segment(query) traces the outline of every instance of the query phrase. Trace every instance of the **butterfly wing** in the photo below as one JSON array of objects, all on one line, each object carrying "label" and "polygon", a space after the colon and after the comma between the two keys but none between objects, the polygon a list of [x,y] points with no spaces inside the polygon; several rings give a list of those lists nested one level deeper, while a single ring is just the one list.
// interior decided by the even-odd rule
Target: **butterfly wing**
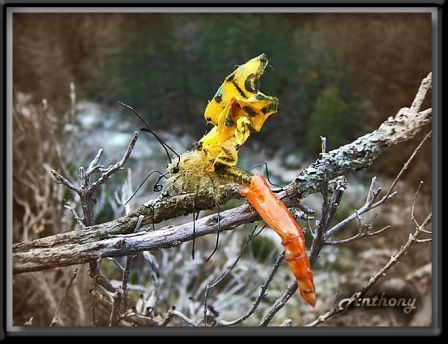
[{"label": "butterfly wing", "polygon": [[238,67],[234,72],[227,76],[215,95],[206,108],[204,115],[206,121],[215,127],[200,140],[200,145],[214,164],[218,163],[230,166],[236,166],[238,159],[238,150],[248,139],[252,131],[260,131],[266,119],[277,111],[278,99],[261,93],[258,89],[260,79],[264,72],[268,62],[265,54],[261,54]]}]

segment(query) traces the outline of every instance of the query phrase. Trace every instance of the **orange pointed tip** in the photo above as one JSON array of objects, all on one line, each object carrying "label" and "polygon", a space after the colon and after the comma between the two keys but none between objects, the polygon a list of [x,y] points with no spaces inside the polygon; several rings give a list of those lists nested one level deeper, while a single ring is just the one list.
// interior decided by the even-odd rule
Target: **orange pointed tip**
[{"label": "orange pointed tip", "polygon": [[304,293],[300,292],[301,296],[307,303],[313,307],[315,307],[316,301],[316,296],[314,292]]},{"label": "orange pointed tip", "polygon": [[315,288],[312,279],[307,278],[303,278],[301,279],[297,279],[297,281],[299,288],[301,297],[309,304],[313,307],[315,306],[316,300]]}]

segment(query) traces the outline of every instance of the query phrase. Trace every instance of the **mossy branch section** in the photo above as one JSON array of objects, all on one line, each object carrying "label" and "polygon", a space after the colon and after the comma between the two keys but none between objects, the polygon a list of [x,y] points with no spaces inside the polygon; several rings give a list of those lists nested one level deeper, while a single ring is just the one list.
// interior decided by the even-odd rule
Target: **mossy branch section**
[{"label": "mossy branch section", "polygon": [[[222,185],[218,191],[219,197],[203,189],[199,194],[186,194],[152,200],[125,216],[113,221],[89,227],[85,229],[56,235],[28,242],[13,244],[13,272],[18,273],[41,270],[49,268],[85,263],[100,257],[122,256],[142,251],[176,246],[193,238],[193,226],[192,222],[174,227],[165,227],[156,231],[133,233],[139,215],[144,215],[143,225],[148,229],[152,223],[159,223],[165,220],[189,214],[199,210],[212,209],[217,202],[221,204],[239,196],[237,185]],[[390,117],[376,130],[359,138],[351,143],[329,152],[301,172],[294,182],[290,183],[279,196],[288,207],[297,206],[300,199],[319,190],[320,183],[325,179],[330,180],[345,174],[369,167],[377,157],[390,147],[412,138],[431,121],[431,109],[419,112],[419,108],[402,108],[395,117]],[[231,230],[244,223],[249,223],[259,220],[258,215],[247,204],[221,213],[221,230]],[[217,231],[217,219],[215,214],[197,221],[196,226],[196,237],[203,236]],[[422,81],[423,86],[426,79],[430,79],[431,75]]]},{"label": "mossy branch section", "polygon": [[222,204],[230,200],[238,197],[238,185],[230,184],[219,188],[219,196],[218,200],[209,190],[203,190],[196,194],[186,194],[152,200],[131,212],[127,215],[110,222],[91,226],[84,229],[59,234],[27,242],[18,243],[13,245],[13,249],[14,253],[25,252],[35,249],[50,248],[68,244],[75,244],[79,245],[112,238],[117,235],[123,235],[133,233],[139,216],[144,216],[142,223],[142,227],[159,223],[165,220],[190,214],[201,210],[212,209],[215,205],[215,198],[218,204]]},{"label": "mossy branch section", "polygon": [[290,183],[287,187],[289,194],[302,198],[312,193],[318,192],[320,183],[325,179],[325,175],[330,180],[342,175],[368,168],[374,161],[379,156],[387,149],[402,142],[412,138],[426,125],[431,122],[432,116],[432,108],[421,112],[416,112],[408,108],[402,108],[394,117],[390,117],[376,130],[357,139],[353,142],[327,153],[321,158],[303,170],[294,182]]},{"label": "mossy branch section", "polygon": [[[119,224],[116,220],[105,224],[104,228],[88,230],[92,232],[104,231],[108,233],[106,239],[94,234],[88,239],[85,235],[82,242],[67,242],[65,237],[63,244],[53,239],[53,247],[46,242],[41,246],[26,250],[14,251],[13,261],[14,273],[28,272],[63,266],[86,263],[98,258],[124,256],[137,252],[163,248],[174,247],[182,243],[193,239],[193,226],[191,222],[177,226],[168,226],[156,231],[147,231],[125,235],[111,235],[110,232],[113,227],[106,227],[111,225],[118,228],[124,226]],[[261,219],[257,212],[247,205],[243,205],[220,213],[220,231],[231,230],[242,224],[254,222]],[[218,228],[218,216],[214,214],[196,221],[195,236],[198,237],[217,232]],[[278,195],[288,207],[298,206],[299,201],[286,195],[285,191]],[[54,236],[39,240],[54,238]]]}]

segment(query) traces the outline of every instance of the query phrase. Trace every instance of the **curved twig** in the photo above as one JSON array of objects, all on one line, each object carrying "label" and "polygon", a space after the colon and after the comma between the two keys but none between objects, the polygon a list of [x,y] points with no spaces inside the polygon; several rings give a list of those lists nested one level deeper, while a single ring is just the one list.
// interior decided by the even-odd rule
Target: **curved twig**
[{"label": "curved twig", "polygon": [[[88,227],[85,230],[60,234],[28,242],[14,244],[13,249],[13,273],[40,270],[57,266],[63,266],[87,262],[92,258],[125,255],[144,250],[166,247],[172,247],[193,238],[191,224],[181,225],[174,228],[167,228],[151,233],[142,233],[138,238],[140,242],[136,242],[136,237],[117,237],[117,235],[132,234],[140,214],[144,216],[142,226],[188,214],[194,211],[210,209],[215,205],[215,194],[209,190],[201,190],[199,195],[187,194],[153,200],[125,216],[110,222]],[[408,108],[401,109],[395,117],[391,117],[376,130],[359,138],[351,143],[329,152],[323,157],[302,171],[296,180],[289,184],[278,196],[290,207],[298,205],[300,199],[311,193],[319,191],[319,186],[325,178],[332,179],[371,165],[375,159],[390,147],[412,138],[427,124],[431,121],[431,109],[415,113],[415,106],[412,110]],[[247,204],[222,213],[221,230],[235,229],[239,224],[260,220],[258,216]],[[230,199],[239,197],[237,185],[223,185],[218,195],[225,195],[217,202],[221,204]],[[216,231],[216,226],[205,223],[210,218],[202,219],[195,230],[198,237]],[[424,83],[430,83],[430,74]],[[192,199],[196,199],[194,210]],[[421,92],[426,92],[426,85]]]}]

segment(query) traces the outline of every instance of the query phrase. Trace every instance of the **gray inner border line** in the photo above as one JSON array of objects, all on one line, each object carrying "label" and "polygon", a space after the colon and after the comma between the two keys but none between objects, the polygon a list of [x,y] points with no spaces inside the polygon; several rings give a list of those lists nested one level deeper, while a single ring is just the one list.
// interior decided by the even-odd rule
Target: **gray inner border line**
[{"label": "gray inner border line", "polygon": [[442,126],[440,125],[443,112],[442,105],[442,60],[441,56],[442,52],[442,12],[435,10],[432,15],[432,76],[433,80],[432,95],[432,106],[433,110],[432,121],[432,207],[433,218],[432,233],[433,238],[432,247],[432,329],[441,334],[442,318],[442,244],[441,235],[442,227],[440,211],[441,200],[442,194],[439,182],[442,176],[439,170],[442,157],[441,153],[442,137],[441,132]]},{"label": "gray inner border line", "polygon": [[[7,309],[6,330],[15,335],[101,335],[105,334],[110,335],[170,335],[203,334],[226,335],[230,334],[253,335],[292,335],[340,335],[353,334],[376,335],[428,335],[440,333],[441,327],[440,281],[441,266],[438,260],[441,250],[441,243],[439,239],[440,226],[437,207],[441,192],[437,189],[439,158],[440,154],[437,145],[440,139],[439,113],[441,97],[439,65],[440,61],[438,45],[442,43],[439,25],[441,18],[435,6],[400,8],[375,6],[362,8],[352,7],[308,7],[304,8],[290,7],[274,8],[260,7],[256,8],[248,7],[237,8],[227,7],[218,7],[211,9],[204,7],[160,7],[148,8],[142,7],[128,8],[124,7],[108,8],[97,7],[87,8],[75,7],[71,8],[11,7],[7,8],[6,25],[6,62],[8,67],[6,71],[7,83],[6,97],[7,111],[6,117],[7,137],[7,205],[6,209],[7,227],[6,233],[7,253]],[[434,240],[432,256],[433,264],[432,327],[406,327],[398,328],[366,327],[356,328],[350,327],[338,328],[330,327],[306,328],[302,327],[286,328],[271,327],[267,328],[252,327],[224,329],[218,328],[190,328],[186,327],[161,329],[157,328],[146,329],[142,328],[85,328],[80,332],[79,327],[53,328],[28,328],[12,325],[12,160],[12,102],[13,98],[12,87],[12,13],[116,13],[124,13],[264,13],[403,13],[431,13],[433,29],[432,40],[433,98],[433,154],[432,164],[433,170],[433,212],[436,216],[434,223],[437,230],[433,232]]]},{"label": "gray inner border line", "polygon": [[10,8],[15,13],[239,13],[243,12],[256,13],[368,13],[431,13],[434,15],[435,8],[430,6],[426,7],[410,7],[405,10],[403,8],[375,7],[367,7],[363,8],[349,7],[327,7],[323,8],[317,7],[305,7],[301,8],[295,7],[276,7],[272,8],[268,7],[214,7],[212,8],[202,7],[114,7],[112,4],[111,7],[72,8],[58,7],[51,8],[33,7],[24,7]]}]

